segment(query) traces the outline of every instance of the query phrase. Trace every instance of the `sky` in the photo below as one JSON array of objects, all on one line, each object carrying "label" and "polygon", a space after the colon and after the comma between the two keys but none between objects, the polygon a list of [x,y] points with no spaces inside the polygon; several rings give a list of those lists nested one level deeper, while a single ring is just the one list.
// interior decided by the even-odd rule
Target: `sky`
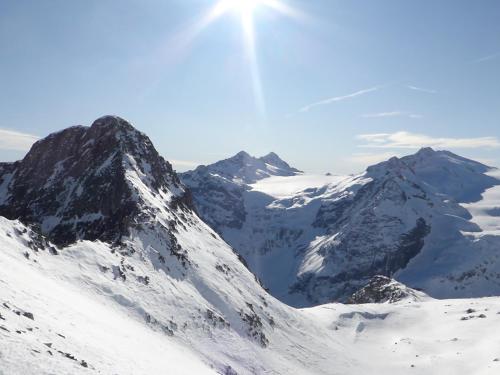
[{"label": "sky", "polygon": [[500,1],[496,0],[287,0],[1,0],[0,8],[0,161],[10,161],[22,158],[34,140],[71,125],[89,125],[100,116],[110,114],[121,116],[150,137],[160,153],[180,171],[229,157],[242,150],[259,157],[273,150],[295,167],[313,173],[353,173],[391,156],[410,154],[425,146],[449,150],[500,168]]}]

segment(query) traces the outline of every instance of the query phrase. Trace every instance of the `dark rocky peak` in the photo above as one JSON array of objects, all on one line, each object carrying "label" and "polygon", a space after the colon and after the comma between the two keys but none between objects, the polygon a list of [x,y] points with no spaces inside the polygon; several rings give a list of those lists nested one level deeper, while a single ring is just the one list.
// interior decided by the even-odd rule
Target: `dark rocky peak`
[{"label": "dark rocky peak", "polygon": [[233,161],[242,160],[252,160],[253,158],[251,155],[244,151],[240,151],[234,156],[226,160],[235,160]]},{"label": "dark rocky peak", "polygon": [[20,219],[23,223],[39,225],[42,232],[56,243],[63,244],[80,239],[115,241],[120,238],[148,204],[145,197],[156,197],[161,204],[182,205],[190,210],[191,206],[189,197],[169,163],[160,156],[147,136],[119,117],[105,116],[95,121],[90,127],[76,126],[54,133],[35,143],[24,159],[13,166],[7,185],[0,188],[0,214],[10,219]]},{"label": "dark rocky peak", "polygon": [[416,154],[416,156],[424,158],[427,157],[431,157],[435,155],[436,153],[436,152],[433,148],[429,147],[422,147]]},{"label": "dark rocky peak", "polygon": [[353,294],[347,301],[348,304],[384,303],[394,303],[402,301],[421,301],[429,297],[423,293],[408,287],[400,283],[395,280],[385,276],[378,275],[373,277],[367,285]]}]

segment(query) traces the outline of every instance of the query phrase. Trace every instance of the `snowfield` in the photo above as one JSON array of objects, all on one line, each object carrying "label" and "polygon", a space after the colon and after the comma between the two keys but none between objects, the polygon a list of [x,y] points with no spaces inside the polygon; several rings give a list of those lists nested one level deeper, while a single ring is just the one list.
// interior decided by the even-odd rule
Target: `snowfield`
[{"label": "snowfield", "polygon": [[416,303],[408,302],[393,304],[369,304],[356,306],[337,304],[320,306],[302,311],[323,324],[326,332],[342,337],[346,352],[355,353],[363,360],[363,368],[350,367],[334,373],[343,374],[415,374],[464,375],[468,374],[481,375],[500,373],[500,338],[495,328],[500,322],[500,298],[490,298],[453,300],[430,300]]},{"label": "snowfield", "polygon": [[[474,203],[466,204],[462,205],[471,213],[472,217],[471,221],[475,223],[480,227],[482,231],[475,235],[480,236],[489,235],[500,236],[500,186],[495,186],[483,192],[482,199]],[[500,170],[494,170],[488,174],[500,180]]]},{"label": "snowfield", "polygon": [[299,174],[294,176],[272,176],[261,180],[251,185],[252,191],[257,191],[277,199],[290,197],[294,196],[307,189],[320,188],[326,185],[333,184],[337,184],[348,177],[347,176],[339,175],[325,175],[303,174]]}]

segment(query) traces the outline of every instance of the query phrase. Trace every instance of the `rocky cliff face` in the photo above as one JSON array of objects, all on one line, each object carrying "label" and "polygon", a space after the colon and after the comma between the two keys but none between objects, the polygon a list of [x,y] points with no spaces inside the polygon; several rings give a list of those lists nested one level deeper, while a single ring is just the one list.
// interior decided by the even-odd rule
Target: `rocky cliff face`
[{"label": "rocky cliff face", "polygon": [[181,205],[191,209],[190,199],[171,167],[156,151],[148,137],[135,129],[126,121],[117,117],[107,116],[97,120],[89,127],[77,126],[52,134],[36,143],[22,161],[0,167],[2,196],[0,203],[0,215],[39,226],[44,234],[57,244],[68,244],[78,239],[97,240],[115,242],[128,233],[129,226],[143,224],[146,213],[142,210],[144,198],[139,193],[139,189],[147,189],[149,194],[162,199],[169,205]]}]

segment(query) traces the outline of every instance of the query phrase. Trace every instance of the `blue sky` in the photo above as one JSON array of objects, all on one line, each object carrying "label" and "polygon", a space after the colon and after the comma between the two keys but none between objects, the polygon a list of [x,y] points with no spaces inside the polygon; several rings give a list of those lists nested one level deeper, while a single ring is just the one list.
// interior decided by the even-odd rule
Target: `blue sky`
[{"label": "blue sky", "polygon": [[181,170],[222,159],[243,150],[258,156],[274,151],[295,166],[306,171],[344,173],[360,171],[367,165],[392,155],[408,154],[423,146],[447,149],[500,167],[500,2],[496,0],[469,1],[463,0],[348,0],[280,0],[282,11],[262,4],[253,10],[254,55],[249,48],[249,34],[245,33],[240,12],[232,9],[209,22],[203,22],[218,0],[94,0],[78,1],[56,0],[2,0],[0,7],[0,160],[14,160],[22,157],[33,141],[61,128],[77,124],[89,125],[104,113],[120,115],[148,134],[161,154]]}]

